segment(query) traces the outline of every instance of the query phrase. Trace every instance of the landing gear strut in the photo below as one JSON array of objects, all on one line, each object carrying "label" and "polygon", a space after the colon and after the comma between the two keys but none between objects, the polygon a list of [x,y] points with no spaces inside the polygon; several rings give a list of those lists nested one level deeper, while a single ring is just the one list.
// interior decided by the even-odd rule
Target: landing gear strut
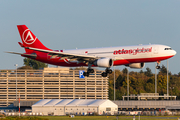
[{"label": "landing gear strut", "polygon": [[160,65],[159,67],[160,61],[157,61],[157,64],[156,69],[160,69]]},{"label": "landing gear strut", "polygon": [[[103,76],[101,77],[107,77],[107,75],[112,73],[112,70],[110,68],[106,68],[105,73],[104,71],[101,75]],[[88,68],[86,73],[85,71],[83,74],[83,75],[89,77],[90,72],[91,73],[94,73],[94,69]]]},{"label": "landing gear strut", "polygon": [[[90,72],[91,73],[94,73],[94,69],[91,68],[91,67],[93,64],[93,62],[89,62],[87,72],[84,72],[83,75],[89,77]],[[106,71],[101,74],[103,78],[104,77],[107,77],[107,75],[112,73],[112,70],[110,68],[106,68],[105,70]]]}]

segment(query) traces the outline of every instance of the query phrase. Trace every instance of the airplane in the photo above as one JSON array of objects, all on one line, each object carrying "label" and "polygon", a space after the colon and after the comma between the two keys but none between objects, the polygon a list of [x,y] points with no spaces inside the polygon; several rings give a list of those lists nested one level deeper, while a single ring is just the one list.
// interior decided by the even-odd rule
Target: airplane
[{"label": "airplane", "polygon": [[155,44],[144,45],[126,46],[113,47],[97,48],[74,49],[70,50],[54,50],[50,49],[43,45],[37,37],[30,31],[26,25],[17,25],[17,26],[22,42],[18,42],[21,47],[25,49],[25,53],[10,52],[6,52],[9,53],[16,54],[42,62],[54,65],[61,66],[71,67],[86,66],[88,67],[86,73],[85,71],[83,75],[88,77],[91,73],[94,73],[94,69],[91,68],[94,67],[101,67],[105,68],[105,72],[102,72],[102,77],[107,77],[107,75],[112,73],[111,67],[114,66],[124,65],[131,68],[143,68],[145,65],[145,63],[152,62],[157,62],[157,64],[156,68],[158,69],[160,68],[159,63],[160,65],[160,61],[168,59],[172,57],[176,54],[176,51],[174,50],[170,47],[165,45]]}]

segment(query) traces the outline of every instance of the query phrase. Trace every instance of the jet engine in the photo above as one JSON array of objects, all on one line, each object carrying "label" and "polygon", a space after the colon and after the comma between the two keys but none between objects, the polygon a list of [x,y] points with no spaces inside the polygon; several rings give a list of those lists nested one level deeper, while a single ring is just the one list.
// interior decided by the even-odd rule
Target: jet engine
[{"label": "jet engine", "polygon": [[99,67],[106,67],[107,68],[112,66],[112,59],[108,58],[101,58],[103,59],[99,59],[95,60],[93,64]]},{"label": "jet engine", "polygon": [[145,63],[130,63],[132,64],[124,65],[129,67],[132,68],[143,68],[145,65]]}]

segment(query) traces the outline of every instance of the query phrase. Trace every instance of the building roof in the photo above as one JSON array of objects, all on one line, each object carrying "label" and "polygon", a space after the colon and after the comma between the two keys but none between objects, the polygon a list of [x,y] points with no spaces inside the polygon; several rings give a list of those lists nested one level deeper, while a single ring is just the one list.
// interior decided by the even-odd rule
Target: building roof
[{"label": "building roof", "polygon": [[43,99],[39,101],[33,105],[32,106],[32,107],[39,106],[45,106],[43,107],[50,106],[65,106],[69,107],[78,106],[90,106],[97,107],[103,104],[105,104],[106,101],[108,106],[108,104],[113,104],[117,105],[109,100],[93,99]]},{"label": "building roof", "polygon": [[51,99],[50,101],[44,104],[44,106],[54,106],[58,103],[62,101],[62,99]]},{"label": "building roof", "polygon": [[43,106],[51,100],[52,99],[42,99],[36,103],[34,104],[37,106]]},{"label": "building roof", "polygon": [[58,106],[65,106],[73,100],[71,99],[61,99],[63,100],[59,102],[55,105]]}]

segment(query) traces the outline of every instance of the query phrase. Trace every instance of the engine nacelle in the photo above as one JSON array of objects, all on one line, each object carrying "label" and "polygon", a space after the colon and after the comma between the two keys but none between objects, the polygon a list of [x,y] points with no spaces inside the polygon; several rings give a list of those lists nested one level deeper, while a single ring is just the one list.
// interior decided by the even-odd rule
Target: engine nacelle
[{"label": "engine nacelle", "polygon": [[132,64],[124,65],[129,67],[132,68],[143,68],[145,65],[145,63],[130,63]]},{"label": "engine nacelle", "polygon": [[112,65],[112,59],[108,58],[104,58],[100,59],[97,59],[96,62],[95,60],[93,64],[99,67],[111,67]]}]

